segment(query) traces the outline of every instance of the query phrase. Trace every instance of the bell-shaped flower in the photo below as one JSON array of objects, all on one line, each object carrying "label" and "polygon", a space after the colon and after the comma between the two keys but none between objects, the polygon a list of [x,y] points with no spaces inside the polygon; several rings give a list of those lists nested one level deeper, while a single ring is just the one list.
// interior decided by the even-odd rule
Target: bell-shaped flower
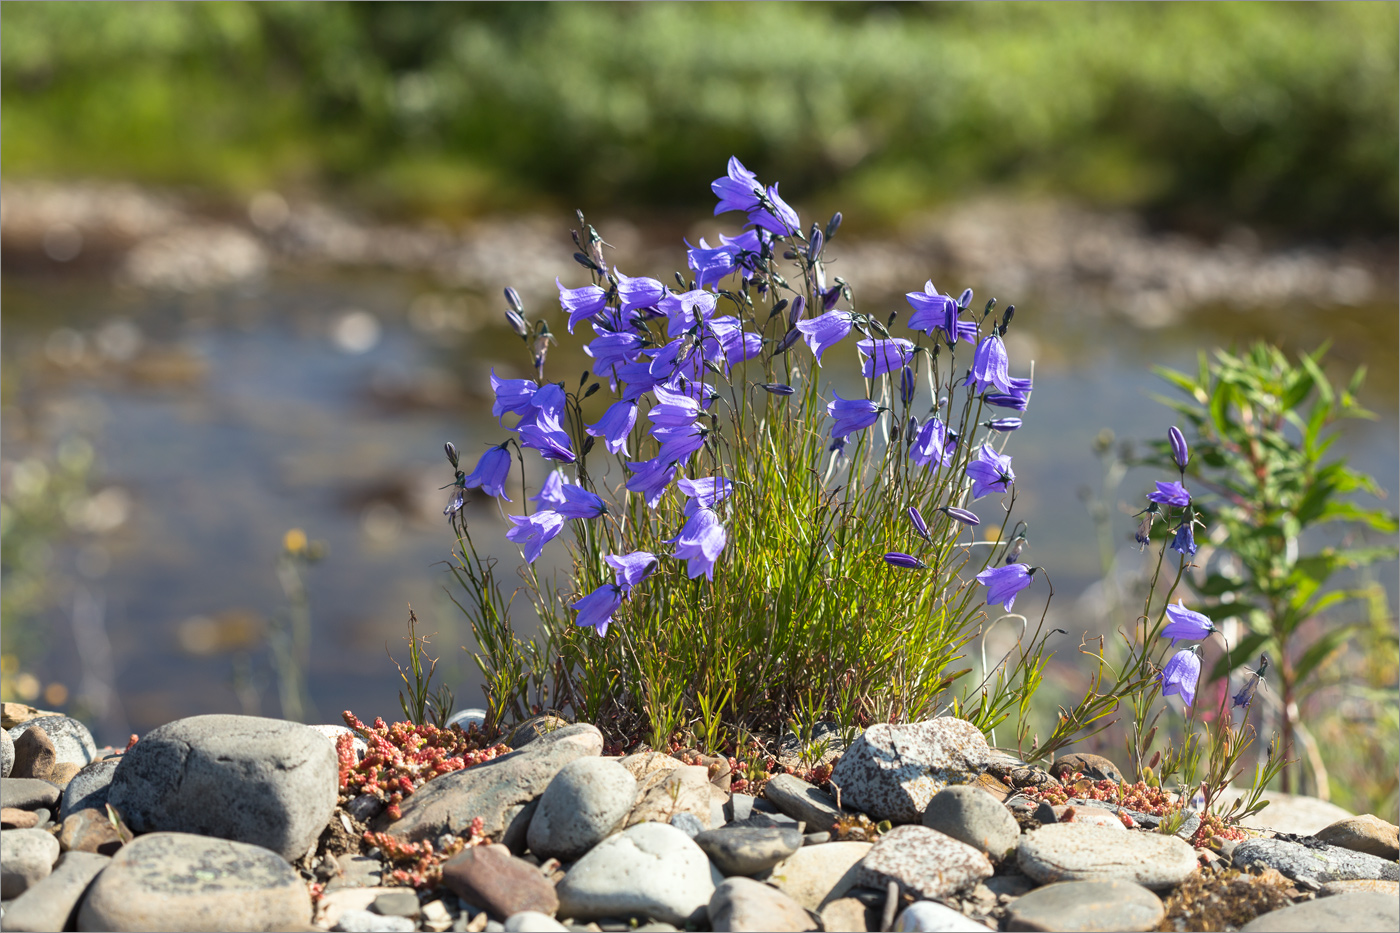
[{"label": "bell-shaped flower", "polygon": [[572,334],[577,323],[592,318],[606,306],[606,290],[596,285],[589,285],[573,289],[566,288],[556,276],[556,284],[559,291],[561,308],[569,314],[568,331]]},{"label": "bell-shaped flower", "polygon": [[1188,519],[1177,528],[1169,547],[1186,556],[1194,556],[1198,549],[1194,539],[1193,522]]},{"label": "bell-shaped flower", "polygon": [[759,195],[763,193],[763,188],[754,173],[746,169],[736,157],[731,156],[728,163],[727,176],[715,180],[711,185],[712,191],[720,199],[714,210],[714,216],[733,210],[746,211],[759,207]]},{"label": "bell-shaped flower", "polygon": [[570,607],[577,611],[575,624],[583,627],[592,626],[598,635],[605,635],[614,615],[621,606],[624,596],[622,588],[616,584],[608,583],[600,586],[588,595],[573,603]]},{"label": "bell-shaped flower", "polygon": [[716,297],[713,292],[697,289],[678,294],[670,294],[658,304],[658,308],[667,318],[667,333],[669,338],[677,338],[689,332],[698,324],[711,319],[716,309]]},{"label": "bell-shaped flower", "polygon": [[607,555],[604,559],[614,570],[616,583],[622,589],[624,597],[630,597],[632,589],[655,570],[659,563],[655,555],[646,551],[636,551],[625,555]]},{"label": "bell-shaped flower", "polygon": [[1009,360],[1006,349],[1001,337],[993,332],[979,344],[975,352],[973,366],[963,385],[975,385],[974,392],[980,392],[990,387],[995,387],[1002,393],[1012,393],[1012,387],[1008,373]]},{"label": "bell-shaped flower", "polygon": [[495,396],[491,413],[500,421],[506,413],[515,413],[525,417],[531,409],[534,396],[539,388],[533,380],[523,379],[499,379],[491,369],[490,380]]},{"label": "bell-shaped flower", "polygon": [[656,279],[645,277],[629,277],[617,271],[617,288],[621,311],[625,313],[640,309],[655,309],[669,292],[665,285]]},{"label": "bell-shaped flower", "polygon": [[577,460],[571,446],[571,439],[556,419],[538,410],[517,428],[521,446],[537,450],[544,458],[560,462],[571,463]]},{"label": "bell-shaped flower", "polygon": [[767,206],[760,204],[750,208],[746,213],[750,223],[777,236],[793,236],[799,231],[801,224],[798,214],[780,197],[777,184],[767,187],[766,194]]},{"label": "bell-shaped flower", "polygon": [[1202,666],[1198,653],[1198,645],[1178,652],[1170,659],[1159,676],[1163,696],[1180,695],[1188,708],[1192,706]]},{"label": "bell-shaped flower", "polygon": [[1148,494],[1146,498],[1155,503],[1183,508],[1191,504],[1191,496],[1188,490],[1179,482],[1171,482],[1167,483],[1156,481],[1156,491]]},{"label": "bell-shaped flower", "polygon": [[699,247],[691,247],[688,241],[687,261],[689,268],[696,272],[696,285],[702,289],[718,283],[733,272],[736,267],[735,251],[726,245],[711,249],[702,237]]},{"label": "bell-shaped flower", "polygon": [[482,488],[487,494],[503,498],[507,501],[513,501],[504,493],[504,485],[508,477],[511,460],[506,442],[487,450],[479,460],[473,472],[461,480],[462,488]]},{"label": "bell-shaped flower", "polygon": [[853,328],[853,317],[848,311],[829,311],[813,319],[797,321],[796,327],[814,354],[820,366],[822,354],[830,347],[844,339]]},{"label": "bell-shaped flower", "polygon": [[835,420],[831,432],[831,437],[839,439],[866,428],[875,423],[883,409],[873,401],[865,399],[844,399],[833,391],[833,400],[827,406],[828,413]]},{"label": "bell-shaped flower", "polygon": [[1168,604],[1165,611],[1169,621],[1163,628],[1159,636],[1174,640],[1198,640],[1203,639],[1216,630],[1212,621],[1203,614],[1186,608],[1180,598],[1175,605]]},{"label": "bell-shaped flower", "polygon": [[1030,393],[1032,389],[1031,380],[1027,378],[1011,377],[1007,380],[1012,389],[1005,393],[988,393],[982,398],[990,405],[1022,411],[1026,410]]},{"label": "bell-shaped flower", "polygon": [[692,426],[701,413],[701,405],[697,399],[673,391],[659,385],[653,389],[658,403],[652,406],[647,416],[657,427]]},{"label": "bell-shaped flower", "polygon": [[626,453],[628,437],[636,422],[638,406],[634,401],[623,400],[612,404],[596,424],[585,426],[585,432],[590,436],[604,438],[607,449],[612,454]]},{"label": "bell-shaped flower", "polygon": [[865,339],[858,341],[856,345],[862,359],[862,375],[868,379],[902,368],[913,358],[914,346],[911,341],[900,338],[890,339]]},{"label": "bell-shaped flower", "polygon": [[554,510],[542,510],[526,516],[508,516],[515,527],[506,531],[506,537],[521,546],[526,561],[531,564],[538,558],[545,544],[558,535],[563,528],[565,519]]},{"label": "bell-shaped flower", "polygon": [[651,460],[629,462],[625,467],[635,474],[626,481],[627,490],[643,495],[648,508],[654,508],[662,495],[674,479],[677,469],[677,464],[674,460],[666,461],[655,458]]},{"label": "bell-shaped flower", "polygon": [[1017,594],[1029,586],[1036,569],[1021,562],[987,569],[976,575],[976,580],[988,588],[986,600],[988,604],[1002,604],[1005,611],[1011,611]]},{"label": "bell-shaped flower", "polygon": [[600,496],[581,486],[566,482],[561,485],[560,492],[564,501],[555,510],[564,518],[572,520],[585,520],[600,517],[608,513],[607,504]]},{"label": "bell-shaped flower", "polygon": [[999,454],[985,443],[978,450],[977,458],[968,464],[966,471],[967,476],[972,479],[972,495],[975,500],[996,491],[1006,493],[1016,478],[1011,468],[1011,456]]},{"label": "bell-shaped flower", "polygon": [[661,443],[655,459],[667,462],[677,462],[684,464],[689,461],[690,456],[703,447],[709,430],[698,424],[654,427],[650,433]]},{"label": "bell-shaped flower", "polygon": [[667,542],[675,545],[673,556],[687,561],[687,572],[690,579],[694,579],[703,573],[709,581],[713,581],[714,566],[727,542],[727,533],[713,509],[699,508],[690,515],[677,536]]},{"label": "bell-shaped flower", "polygon": [[699,508],[710,508],[729,497],[733,489],[733,482],[721,476],[713,476],[694,479],[682,478],[677,481],[677,486],[688,498],[684,511],[687,516],[692,515]]},{"label": "bell-shaped flower", "polygon": [[907,301],[915,309],[906,325],[911,329],[924,332],[932,336],[935,329],[943,331],[945,341],[951,343],[958,339],[959,307],[956,301],[950,296],[939,294],[930,279],[926,284],[923,292],[911,292],[906,294]]},{"label": "bell-shaped flower", "polygon": [[529,497],[530,501],[536,503],[539,509],[556,509],[565,502],[562,491],[563,485],[565,481],[560,470],[556,469],[550,471],[543,482],[540,492],[534,496]]},{"label": "bell-shaped flower", "polygon": [[957,436],[949,431],[940,419],[933,417],[921,425],[910,447],[909,458],[919,465],[927,467],[936,462],[942,466],[949,466],[957,445]]},{"label": "bell-shaped flower", "polygon": [[595,360],[594,369],[600,372],[607,372],[610,367],[634,361],[640,356],[643,348],[643,339],[637,334],[630,332],[613,332],[600,329],[595,326],[596,338],[584,346],[584,352]]},{"label": "bell-shaped flower", "polygon": [[721,234],[719,238],[722,244],[731,250],[737,266],[741,269],[743,278],[747,281],[762,270],[764,249],[771,246],[771,235],[766,231],[750,229],[735,237],[731,237]]}]

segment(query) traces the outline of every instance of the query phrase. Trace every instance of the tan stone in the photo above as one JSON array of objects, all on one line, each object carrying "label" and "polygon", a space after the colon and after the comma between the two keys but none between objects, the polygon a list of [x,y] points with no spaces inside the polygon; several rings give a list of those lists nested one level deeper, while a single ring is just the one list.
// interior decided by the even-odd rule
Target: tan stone
[{"label": "tan stone", "polygon": [[844,896],[857,882],[859,863],[873,847],[869,842],[833,842],[820,845],[805,846],[772,868],[768,882],[809,910],[819,911],[828,903]]},{"label": "tan stone", "polygon": [[0,824],[6,829],[24,829],[36,827],[38,823],[38,814],[32,811],[11,807],[0,808]]},{"label": "tan stone", "polygon": [[54,711],[41,710],[23,703],[13,702],[0,703],[0,726],[7,730],[30,720],[43,717],[64,715]]},{"label": "tan stone", "polygon": [[843,897],[831,901],[822,908],[820,915],[824,929],[830,933],[866,933],[869,929],[866,906],[859,899]]},{"label": "tan stone", "polygon": [[85,765],[75,762],[61,762],[54,765],[47,780],[61,787],[65,787]]},{"label": "tan stone", "polygon": [[105,812],[90,808],[86,808],[70,814],[64,821],[59,836],[60,847],[65,851],[77,851],[112,856],[122,845],[122,839]]},{"label": "tan stone", "polygon": [[646,822],[669,823],[672,816],[683,811],[694,815],[705,829],[711,828],[711,793],[714,787],[709,781],[707,770],[704,766],[683,766],[664,772],[664,777],[643,793],[626,820],[627,827]]},{"label": "tan stone", "polygon": [[14,761],[11,772],[11,777],[50,780],[56,761],[56,751],[52,740],[44,730],[38,726],[30,726],[14,742]]},{"label": "tan stone", "polygon": [[1394,861],[1400,858],[1400,828],[1371,814],[1338,820],[1314,834],[1316,838],[1326,843]]},{"label": "tan stone", "polygon": [[1400,897],[1400,881],[1369,879],[1355,879],[1351,880],[1334,881],[1323,884],[1317,896],[1329,896],[1353,893],[1371,893],[1387,895],[1393,898]]}]

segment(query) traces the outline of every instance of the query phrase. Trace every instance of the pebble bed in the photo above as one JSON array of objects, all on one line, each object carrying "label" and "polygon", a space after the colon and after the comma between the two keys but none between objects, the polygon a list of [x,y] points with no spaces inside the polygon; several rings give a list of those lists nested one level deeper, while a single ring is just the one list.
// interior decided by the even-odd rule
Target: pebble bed
[{"label": "pebble bed", "polygon": [[[1051,930],[1395,930],[1400,927],[1400,856],[1396,826],[1371,814],[1317,824],[1317,807],[1263,813],[1277,828],[1191,845],[1198,822],[1170,836],[1090,800],[1054,807],[1035,792],[1057,778],[993,750],[970,724],[953,718],[871,727],[835,760],[828,786],[840,789],[840,801],[792,774],[774,776],[757,797],[732,791],[729,768],[652,752],[605,757],[603,737],[594,726],[544,718],[514,728],[501,748],[454,769],[437,767],[396,805],[345,782],[346,771],[378,747],[345,729],[231,715],[199,716],[168,723],[121,750],[97,750],[87,729],[74,719],[6,703],[3,744],[2,919],[4,930],[621,931],[625,930],[910,931]],[[1119,777],[1113,762],[1090,755],[1066,756],[1051,771],[1077,780]]]}]

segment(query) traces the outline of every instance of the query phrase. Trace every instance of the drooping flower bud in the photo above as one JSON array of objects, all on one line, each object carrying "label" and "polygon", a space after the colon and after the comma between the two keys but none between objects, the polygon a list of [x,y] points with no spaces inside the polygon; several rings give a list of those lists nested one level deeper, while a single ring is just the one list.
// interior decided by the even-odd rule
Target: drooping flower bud
[{"label": "drooping flower bud", "polygon": [[898,552],[889,552],[884,555],[884,560],[892,566],[908,569],[925,569],[927,565],[923,562],[914,556]]},{"label": "drooping flower bud", "polygon": [[1181,431],[1175,425],[1169,429],[1169,439],[1173,458],[1183,475],[1189,459],[1189,453],[1186,441]]},{"label": "drooping flower bud", "polygon": [[793,299],[788,319],[789,327],[795,327],[796,323],[802,319],[805,308],[805,297],[799,295]]},{"label": "drooping flower bud", "polygon": [[901,404],[908,406],[913,399],[915,392],[915,379],[913,371],[909,366],[905,366],[902,370],[900,384],[900,396]]},{"label": "drooping flower bud", "polygon": [[907,512],[909,518],[914,527],[917,534],[926,541],[929,540],[929,536],[927,526],[917,507],[911,506]]},{"label": "drooping flower bud", "polygon": [[839,211],[833,214],[826,227],[825,232],[825,239],[830,240],[834,237],[842,222],[842,215]]},{"label": "drooping flower bud", "polygon": [[504,289],[504,293],[508,306],[518,314],[523,315],[524,310],[523,304],[517,291],[512,287],[508,287]]}]

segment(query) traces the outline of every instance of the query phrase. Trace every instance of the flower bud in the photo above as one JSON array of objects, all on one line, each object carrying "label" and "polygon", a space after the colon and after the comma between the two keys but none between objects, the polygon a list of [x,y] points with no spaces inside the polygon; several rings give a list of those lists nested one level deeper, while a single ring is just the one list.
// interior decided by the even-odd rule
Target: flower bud
[{"label": "flower bud", "polygon": [[833,214],[826,227],[825,232],[825,239],[830,240],[834,237],[842,222],[842,215],[839,211]]},{"label": "flower bud", "polygon": [[524,308],[518,293],[513,287],[508,287],[504,289],[504,293],[508,306],[518,314],[523,315]]},{"label": "flower bud", "polygon": [[789,327],[795,327],[797,321],[802,318],[805,307],[805,297],[799,295],[793,299],[788,318]]},{"label": "flower bud", "polygon": [[801,332],[794,327],[784,336],[775,349],[775,355],[780,354],[785,352],[793,346],[801,336]]},{"label": "flower bud", "polygon": [[906,406],[910,404],[915,394],[915,377],[913,371],[910,367],[905,366],[901,372],[900,387],[900,395],[901,403]]},{"label": "flower bud", "polygon": [[451,465],[456,469],[459,465],[459,457],[457,449],[454,444],[450,442],[445,442],[444,447],[446,455]]},{"label": "flower bud", "polygon": [[957,302],[960,310],[966,310],[970,305],[973,295],[973,290],[967,287],[961,294]]},{"label": "flower bud", "polygon": [[949,517],[957,521],[970,526],[975,526],[980,524],[980,519],[973,513],[967,510],[953,507],[941,507],[937,510],[943,512]]},{"label": "flower bud", "polygon": [[1189,453],[1186,441],[1181,431],[1175,425],[1169,429],[1169,439],[1173,458],[1183,475],[1189,459]]},{"label": "flower bud", "polygon": [[760,387],[772,394],[783,396],[790,396],[796,391],[791,385],[779,384],[766,384],[760,384]]},{"label": "flower bud", "polygon": [[529,328],[523,317],[513,309],[509,308],[505,312],[506,319],[515,333],[522,338],[527,338],[529,335]]},{"label": "flower bud", "polygon": [[808,249],[808,253],[809,261],[813,262],[817,261],[824,245],[824,236],[822,231],[814,224],[811,229],[810,242]]},{"label": "flower bud", "polygon": [[917,507],[912,506],[908,509],[907,514],[917,533],[920,537],[927,541],[929,538],[927,526]]},{"label": "flower bud", "polygon": [[889,552],[884,555],[884,560],[892,566],[908,569],[925,569],[927,565],[923,562],[914,556],[898,552]]}]

